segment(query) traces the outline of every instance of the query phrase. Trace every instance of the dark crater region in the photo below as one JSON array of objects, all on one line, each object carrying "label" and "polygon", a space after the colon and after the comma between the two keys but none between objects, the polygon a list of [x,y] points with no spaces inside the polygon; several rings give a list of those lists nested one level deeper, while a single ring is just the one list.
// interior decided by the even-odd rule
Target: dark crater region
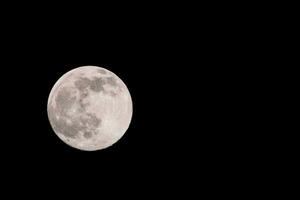
[{"label": "dark crater region", "polygon": [[[75,87],[79,92],[79,98],[76,98],[75,94],[73,94],[71,88],[67,87],[64,87],[60,89],[55,99],[56,105],[55,109],[50,103],[48,110],[48,115],[51,123],[55,131],[62,134],[67,137],[71,138],[75,138],[78,136],[79,132],[83,132],[84,138],[90,138],[94,134],[96,134],[95,129],[101,125],[101,120],[94,114],[86,112],[86,107],[89,103],[84,103],[84,99],[88,97],[89,91],[98,92],[105,92],[104,85],[107,84],[115,87],[118,85],[116,79],[113,77],[103,77],[90,79],[85,77],[81,77],[74,82]],[[74,104],[80,105],[77,110],[81,115],[78,117],[68,116],[68,111],[72,108]],[[103,74],[107,71],[99,69],[98,72]],[[115,96],[115,93],[111,92],[110,95]],[[70,120],[70,123],[67,122],[67,119]],[[59,118],[55,117],[59,115]]]},{"label": "dark crater region", "polygon": [[[75,138],[78,136],[79,132],[83,132],[85,138],[91,138],[94,132],[95,135],[95,130],[101,123],[101,119],[97,118],[95,114],[84,112],[85,111],[84,107],[82,110],[82,114],[78,117],[68,116],[67,112],[76,103],[78,103],[75,95],[72,94],[70,88],[64,86],[58,93],[55,99],[56,105],[56,109],[49,103],[48,113],[49,119],[52,125],[55,132],[60,133],[67,137],[71,138]],[[85,79],[83,78],[81,83],[75,83],[76,87],[82,91],[89,86],[89,79]],[[68,118],[70,121],[70,123],[67,122]],[[55,117],[59,115],[59,118]]]}]

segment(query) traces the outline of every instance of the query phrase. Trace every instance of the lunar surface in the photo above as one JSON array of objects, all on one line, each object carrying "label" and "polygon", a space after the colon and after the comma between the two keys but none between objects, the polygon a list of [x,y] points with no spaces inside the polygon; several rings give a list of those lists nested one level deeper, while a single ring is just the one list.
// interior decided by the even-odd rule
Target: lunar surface
[{"label": "lunar surface", "polygon": [[49,95],[47,111],[49,120],[52,127],[57,136],[68,145],[81,150],[92,151],[107,148],[119,140],[124,134],[128,128],[132,117],[132,102],[130,94],[127,87],[119,77],[113,73],[103,68],[94,66],[82,66],[74,69],[66,73],[56,82]]}]

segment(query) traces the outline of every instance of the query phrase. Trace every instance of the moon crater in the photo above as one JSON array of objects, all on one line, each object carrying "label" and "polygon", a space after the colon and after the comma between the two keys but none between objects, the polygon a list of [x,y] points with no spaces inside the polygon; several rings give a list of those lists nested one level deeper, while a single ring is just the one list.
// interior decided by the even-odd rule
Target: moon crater
[{"label": "moon crater", "polygon": [[106,81],[101,78],[96,78],[92,80],[90,84],[90,89],[95,92],[97,92],[104,91],[104,87],[103,87],[105,83],[105,82]]}]

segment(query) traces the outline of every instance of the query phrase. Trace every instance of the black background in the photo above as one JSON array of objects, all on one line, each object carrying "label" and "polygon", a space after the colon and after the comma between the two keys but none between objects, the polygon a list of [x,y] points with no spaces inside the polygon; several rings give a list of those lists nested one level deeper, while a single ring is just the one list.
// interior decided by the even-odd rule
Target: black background
[{"label": "black background", "polygon": [[[179,194],[188,195],[198,191],[199,187],[211,189],[217,186],[227,186],[233,179],[236,184],[246,176],[251,176],[254,172],[248,169],[249,165],[254,171],[257,166],[251,163],[253,148],[248,148],[256,133],[253,129],[253,124],[262,122],[250,115],[245,118],[244,113],[255,112],[255,102],[259,100],[251,96],[251,86],[247,81],[255,69],[252,64],[254,57],[260,56],[249,48],[247,52],[242,49],[256,40],[247,36],[249,30],[239,24],[247,23],[247,19],[235,22],[230,16],[225,19],[220,15],[216,16],[208,12],[199,14],[198,10],[170,9],[166,6],[155,7],[155,12],[150,9],[125,12],[121,7],[117,10],[86,10],[86,13],[81,10],[66,9],[44,12],[43,8],[34,14],[28,14],[5,21],[1,58],[3,67],[2,76],[3,126],[1,142],[1,157],[5,183],[8,188],[28,186],[37,190],[43,189],[48,194],[66,191],[70,194],[90,194],[99,193],[111,196],[129,194],[137,196],[141,193],[148,196],[162,194]],[[133,117],[129,128],[123,138],[111,147],[100,151],[86,152],[71,148],[63,143],[54,133],[47,118],[47,100],[52,87],[63,74],[72,69],[83,65],[94,65],[104,67],[118,75],[126,84],[131,94],[133,102]],[[32,190],[26,190],[26,194],[32,194]]]}]

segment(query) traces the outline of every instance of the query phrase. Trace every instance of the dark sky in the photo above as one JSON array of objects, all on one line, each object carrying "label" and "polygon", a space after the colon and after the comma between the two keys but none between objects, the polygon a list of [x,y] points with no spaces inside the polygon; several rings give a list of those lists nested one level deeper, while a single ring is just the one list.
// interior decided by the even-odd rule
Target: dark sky
[{"label": "dark sky", "polygon": [[[252,164],[244,160],[251,153],[250,142],[258,137],[252,125],[260,121],[249,116],[244,117],[245,112],[255,112],[255,106],[247,101],[255,102],[259,101],[245,91],[250,91],[249,75],[254,71],[250,61],[240,49],[241,42],[233,43],[234,36],[225,31],[220,37],[220,30],[233,30],[219,21],[219,28],[214,28],[214,24],[204,20],[199,25],[192,20],[182,21],[180,17],[174,18],[165,16],[161,10],[162,18],[145,17],[140,22],[135,15],[126,18],[119,17],[103,20],[90,21],[70,20],[56,20],[62,23],[51,23],[51,17],[47,18],[41,23],[30,23],[20,22],[17,27],[8,22],[4,38],[2,56],[2,107],[1,168],[1,172],[11,175],[5,180],[9,188],[17,183],[34,187],[48,184],[55,180],[55,187],[76,190],[93,182],[92,188],[98,188],[102,192],[115,187],[127,193],[135,193],[135,189],[154,196],[160,192],[171,193],[175,191],[180,192],[186,185],[192,191],[198,181],[203,185],[214,185],[216,180],[221,184],[225,184],[226,180],[230,180],[230,175]],[[71,148],[58,139],[52,130],[47,117],[47,100],[51,89],[55,83],[63,74],[72,69],[83,65],[94,65],[104,67],[118,75],[126,84],[130,91],[133,102],[133,117],[129,128],[123,138],[113,146],[104,150],[92,152],[84,152]]]},{"label": "dark sky", "polygon": [[[159,189],[165,184],[174,184],[178,181],[189,181],[188,177],[196,178],[198,173],[209,173],[229,158],[227,154],[223,155],[223,147],[230,148],[222,142],[229,140],[220,129],[224,128],[223,122],[215,124],[221,116],[216,114],[218,105],[210,95],[216,95],[208,89],[215,81],[207,82],[209,74],[201,74],[207,72],[204,67],[194,71],[197,63],[190,63],[189,59],[170,48],[163,50],[155,46],[138,48],[129,50],[120,44],[110,49],[114,53],[109,53],[101,44],[97,44],[98,48],[89,48],[80,45],[68,48],[58,46],[44,52],[38,49],[29,51],[22,50],[26,56],[12,64],[9,70],[13,75],[15,82],[6,87],[8,94],[7,105],[13,105],[8,108],[5,138],[1,154],[5,161],[4,168],[13,172],[14,179],[23,181],[31,179],[41,182],[54,179],[65,184],[70,184],[74,181],[83,181],[98,180],[102,183],[128,185],[127,181],[131,179],[136,185],[154,182]],[[123,138],[113,146],[104,150],[93,152],[83,152],[65,145],[54,133],[47,118],[47,99],[52,87],[60,76],[73,68],[84,65],[91,65],[102,66],[117,74],[128,85],[133,101],[133,117],[129,128]],[[208,63],[202,60],[203,65]]]}]

